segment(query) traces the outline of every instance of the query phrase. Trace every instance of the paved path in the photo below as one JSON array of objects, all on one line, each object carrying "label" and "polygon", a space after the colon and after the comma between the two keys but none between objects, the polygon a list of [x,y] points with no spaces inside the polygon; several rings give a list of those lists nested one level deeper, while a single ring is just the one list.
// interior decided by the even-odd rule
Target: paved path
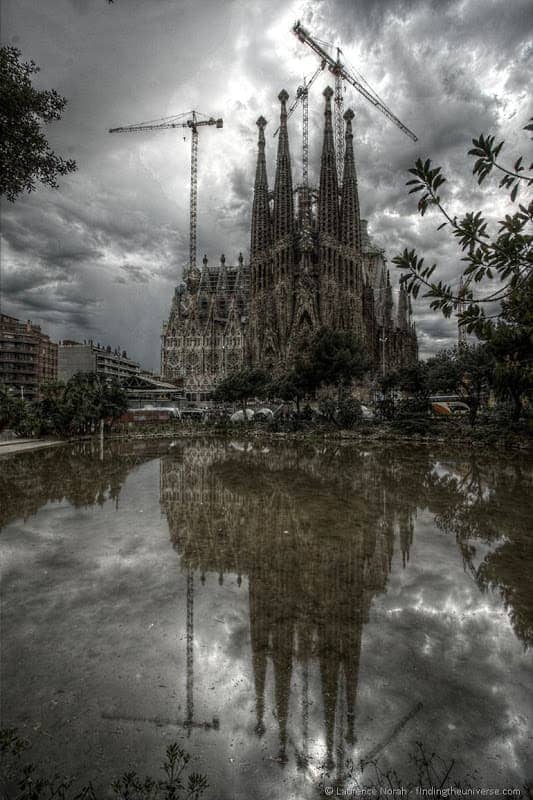
[{"label": "paved path", "polygon": [[28,450],[38,449],[65,444],[64,440],[27,439],[26,439],[14,439],[16,440],[0,441],[0,456],[21,452]]}]

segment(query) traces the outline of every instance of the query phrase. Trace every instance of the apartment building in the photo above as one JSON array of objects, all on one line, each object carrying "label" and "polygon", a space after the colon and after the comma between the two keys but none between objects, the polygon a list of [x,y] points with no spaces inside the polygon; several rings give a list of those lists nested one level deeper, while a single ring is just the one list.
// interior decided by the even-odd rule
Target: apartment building
[{"label": "apartment building", "polygon": [[39,397],[41,389],[44,383],[57,380],[58,374],[58,345],[50,340],[49,336],[43,333],[40,326],[34,325],[31,320],[23,322],[16,318],[1,313],[0,318],[0,385],[20,394],[22,398],[31,399]]}]

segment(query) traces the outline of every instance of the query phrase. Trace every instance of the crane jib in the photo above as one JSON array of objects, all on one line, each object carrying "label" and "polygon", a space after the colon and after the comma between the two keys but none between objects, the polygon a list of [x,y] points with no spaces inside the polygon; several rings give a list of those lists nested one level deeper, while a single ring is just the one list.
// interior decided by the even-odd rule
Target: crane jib
[{"label": "crane jib", "polygon": [[193,116],[185,122],[170,122],[169,119],[182,118],[185,114],[174,117],[167,117],[165,121],[154,124],[149,122],[117,128],[109,129],[109,133],[122,132],[152,131],[166,129],[187,128],[191,129],[191,161],[190,204],[189,245],[189,270],[195,268],[196,264],[197,204],[197,182],[198,160],[198,127],[202,125],[216,126],[217,130],[223,127],[223,118],[210,117],[206,120],[199,120],[197,117],[198,111],[187,112]]},{"label": "crane jib", "polygon": [[325,51],[320,46],[300,24],[299,20],[293,26],[292,31],[302,43],[307,44],[322,60],[324,65],[327,64],[330,72],[348,82],[387,117],[392,122],[414,141],[418,141],[417,136],[404,125],[381,101],[362,86],[342,65],[339,60],[335,60]]}]

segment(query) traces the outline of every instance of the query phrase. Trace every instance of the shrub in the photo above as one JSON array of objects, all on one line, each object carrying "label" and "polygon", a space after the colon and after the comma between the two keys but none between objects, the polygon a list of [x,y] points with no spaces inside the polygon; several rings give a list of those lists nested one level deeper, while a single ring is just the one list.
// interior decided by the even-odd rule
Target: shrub
[{"label": "shrub", "polygon": [[400,434],[408,436],[417,435],[427,435],[431,432],[433,427],[431,419],[425,415],[412,415],[410,416],[403,416],[393,420],[392,425],[393,429]]},{"label": "shrub", "polygon": [[[5,729],[0,731],[0,754],[1,760],[0,783],[1,796],[3,800],[16,800],[16,798],[27,798],[33,800],[49,800],[55,797],[65,800],[98,800],[91,782],[82,787],[74,786],[74,779],[62,777],[56,774],[52,778],[38,774],[34,764],[23,762],[23,755],[30,746],[28,742],[17,735],[16,729]],[[175,742],[166,747],[166,756],[162,766],[164,776],[161,780],[148,776],[142,778],[133,771],[127,772],[112,782],[111,790],[116,800],[198,800],[208,786],[207,777],[193,772],[185,775],[191,756]]]},{"label": "shrub", "polygon": [[343,428],[350,428],[363,418],[362,408],[360,401],[350,398],[341,401],[338,406],[337,419]]}]

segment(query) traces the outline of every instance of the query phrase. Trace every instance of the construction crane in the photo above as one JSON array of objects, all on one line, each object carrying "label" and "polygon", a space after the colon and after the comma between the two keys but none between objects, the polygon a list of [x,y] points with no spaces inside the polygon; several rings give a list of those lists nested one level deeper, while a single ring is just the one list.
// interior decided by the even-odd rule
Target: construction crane
[{"label": "construction crane", "polygon": [[211,720],[200,721],[195,718],[194,711],[194,573],[192,568],[188,567],[187,571],[186,608],[186,717],[181,719],[156,716],[154,717],[141,716],[112,711],[101,713],[102,718],[116,721],[120,721],[153,723],[157,725],[168,725],[186,728],[189,737],[193,728],[197,728],[205,730],[219,730],[220,724],[218,716],[213,716]]},{"label": "construction crane", "polygon": [[[320,65],[308,82],[304,77],[303,85],[298,87],[296,94],[296,98],[287,112],[287,118],[290,117],[300,102],[302,103],[302,128],[303,132],[302,159],[302,184],[306,189],[308,186],[308,165],[309,161],[308,148],[308,96],[310,88],[318,76],[326,66],[326,62],[322,61]],[[276,137],[279,132],[280,128],[278,127],[272,136]]]},{"label": "construction crane", "polygon": [[418,141],[417,136],[400,121],[381,100],[350,73],[343,65],[340,58],[341,51],[338,47],[336,60],[318,43],[298,21],[293,26],[292,31],[301,42],[308,45],[326,65],[335,78],[335,92],[334,96],[335,108],[335,135],[337,170],[339,178],[341,178],[344,153],[343,118],[343,81],[348,82],[362,95],[377,108],[390,120],[414,141]]},{"label": "construction crane", "polygon": [[[323,60],[320,65],[312,76],[308,82],[305,77],[303,85],[298,87],[296,94],[296,98],[287,112],[287,119],[291,116],[298,104],[302,102],[302,184],[297,189],[299,196],[299,208],[302,214],[304,224],[310,225],[310,195],[308,179],[309,153],[308,120],[308,99],[309,89],[315,80],[325,67],[326,63]],[[272,136],[276,137],[279,132],[280,128],[278,127]]]},{"label": "construction crane", "polygon": [[[191,139],[190,210],[189,255],[189,270],[196,268],[197,240],[197,185],[198,163],[198,127],[208,125],[223,128],[223,120],[219,118],[208,117],[204,119],[199,119],[206,116],[194,110],[183,114],[126,126],[113,128],[108,131],[112,133],[152,131],[154,130],[189,128],[192,134]],[[184,120],[184,116],[189,118]]]}]

